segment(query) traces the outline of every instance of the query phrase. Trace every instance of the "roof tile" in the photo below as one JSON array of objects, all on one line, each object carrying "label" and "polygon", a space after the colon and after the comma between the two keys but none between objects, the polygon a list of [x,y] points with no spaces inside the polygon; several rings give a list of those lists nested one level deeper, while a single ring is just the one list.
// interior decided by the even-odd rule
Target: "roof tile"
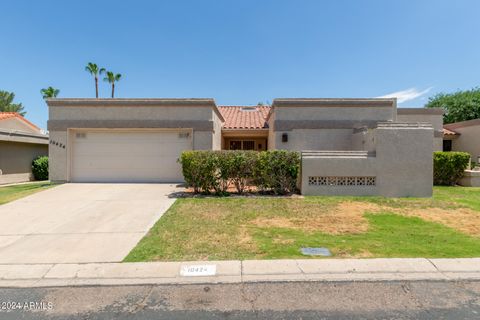
[{"label": "roof tile", "polygon": [[[266,121],[267,116],[270,110],[270,106],[219,106],[219,109],[222,115],[225,119],[223,126],[224,129],[264,129],[268,128],[268,124]],[[246,108],[256,108],[253,110],[246,110]]]}]

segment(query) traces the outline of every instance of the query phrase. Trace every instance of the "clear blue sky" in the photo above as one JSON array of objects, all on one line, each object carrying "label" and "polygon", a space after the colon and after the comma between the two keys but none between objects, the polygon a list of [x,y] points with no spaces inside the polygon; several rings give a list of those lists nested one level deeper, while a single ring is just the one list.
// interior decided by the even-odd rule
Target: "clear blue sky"
[{"label": "clear blue sky", "polygon": [[[117,97],[213,97],[218,105],[253,104],[279,97],[376,97],[398,92],[404,106],[423,106],[427,97],[437,92],[471,88],[480,84],[480,1],[443,0],[341,0],[283,1],[279,0],[125,1],[2,1],[0,56],[0,89],[16,92],[16,101],[25,105],[29,119],[45,129],[48,113],[40,94],[40,89],[51,85],[61,90],[59,97],[94,97],[94,81],[84,69],[87,62],[91,61],[125,76],[117,86]],[[108,84],[101,82],[100,95],[107,98],[110,90]]]}]

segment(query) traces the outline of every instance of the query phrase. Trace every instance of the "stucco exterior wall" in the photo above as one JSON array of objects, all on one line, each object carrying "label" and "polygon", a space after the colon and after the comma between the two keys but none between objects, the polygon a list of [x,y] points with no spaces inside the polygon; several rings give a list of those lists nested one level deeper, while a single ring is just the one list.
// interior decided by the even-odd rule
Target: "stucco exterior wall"
[{"label": "stucco exterior wall", "polygon": [[275,119],[275,113],[271,113],[269,118],[268,121],[269,128],[268,133],[268,143],[267,141],[268,146],[268,150],[272,150],[276,149],[276,142],[274,125]]},{"label": "stucco exterior wall", "polygon": [[[294,130],[282,132],[274,132],[272,135],[274,139],[274,145],[276,149],[300,151],[305,150],[352,150],[352,137],[353,129],[294,129]],[[282,136],[284,133],[288,135],[288,142],[282,142]],[[270,145],[272,140],[268,140]]]},{"label": "stucco exterior wall", "polygon": [[433,128],[428,124],[394,123],[380,123],[373,134],[375,138],[375,152],[363,151],[318,151],[302,153],[301,188],[302,194],[309,195],[379,195],[389,197],[428,197],[432,196],[433,178]]},{"label": "stucco exterior wall", "polygon": [[48,155],[48,145],[44,144],[37,144],[13,142],[0,141],[0,184],[7,183],[11,183],[27,181],[33,179],[31,172],[32,160],[39,156]]},{"label": "stucco exterior wall", "polygon": [[433,185],[433,128],[429,125],[403,124],[385,124],[377,128],[376,133],[377,181],[378,190],[380,195],[390,197],[431,197]]},{"label": "stucco exterior wall", "polygon": [[212,113],[213,124],[212,143],[212,149],[215,150],[221,150],[222,148],[222,122],[218,115],[213,112]]},{"label": "stucco exterior wall", "polygon": [[348,103],[347,106],[321,106],[323,105],[303,107],[294,105],[287,107],[275,107],[274,111],[276,115],[276,120],[364,120],[389,121],[393,121],[396,115],[395,110],[392,106],[354,106],[348,107]]},{"label": "stucco exterior wall", "polygon": [[434,151],[443,151],[443,109],[435,109],[413,108],[399,108],[397,111],[397,121],[402,122],[420,122],[429,123],[433,126],[434,132],[434,141],[433,143]]},{"label": "stucco exterior wall", "polygon": [[35,144],[0,141],[0,169],[4,175],[5,174],[30,173],[33,159],[39,156],[43,156],[48,154],[48,145],[44,144]]},{"label": "stucco exterior wall", "polygon": [[67,153],[70,149],[67,143],[67,131],[49,131],[50,143],[48,152],[49,156],[49,179],[54,182],[62,182],[67,180]]},{"label": "stucco exterior wall", "polygon": [[468,127],[455,128],[456,133],[457,132],[461,134],[457,138],[452,140],[452,151],[461,151],[470,153],[471,157],[472,157],[472,161],[477,162],[477,159],[480,154],[480,123],[479,125],[467,126]]},{"label": "stucco exterior wall", "polygon": [[352,130],[354,131],[352,135],[352,150],[375,152],[375,129],[364,128],[356,130]]},{"label": "stucco exterior wall", "polygon": [[301,191],[303,195],[342,195],[365,196],[378,195],[378,190],[376,185],[365,185],[361,186],[351,185],[312,185],[309,180],[312,177],[327,177],[331,178],[338,177],[377,177],[377,159],[374,157],[370,157],[365,153],[346,151],[337,153],[326,153],[322,152],[302,153],[302,166]]}]

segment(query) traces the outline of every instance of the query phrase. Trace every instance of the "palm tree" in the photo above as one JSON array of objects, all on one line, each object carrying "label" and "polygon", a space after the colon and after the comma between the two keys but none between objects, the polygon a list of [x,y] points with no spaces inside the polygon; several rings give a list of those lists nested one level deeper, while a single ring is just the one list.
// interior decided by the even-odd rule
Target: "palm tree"
[{"label": "palm tree", "polygon": [[12,92],[4,91],[0,90],[0,112],[16,112],[23,116],[27,113],[24,110],[24,108],[21,103],[14,103],[13,101],[16,95]]},{"label": "palm tree", "polygon": [[121,78],[122,77],[121,74],[116,74],[110,71],[107,71],[106,74],[106,78],[105,76],[104,80],[112,85],[111,98],[114,98],[115,84],[115,82],[118,82]]},{"label": "palm tree", "polygon": [[99,96],[98,89],[98,75],[100,75],[104,73],[106,71],[105,68],[98,68],[97,64],[91,62],[90,61],[84,69],[92,75],[93,75],[95,80],[95,84],[96,98],[100,97]]},{"label": "palm tree", "polygon": [[40,91],[44,99],[51,98],[56,98],[59,93],[61,91],[50,86],[48,88],[44,88]]}]

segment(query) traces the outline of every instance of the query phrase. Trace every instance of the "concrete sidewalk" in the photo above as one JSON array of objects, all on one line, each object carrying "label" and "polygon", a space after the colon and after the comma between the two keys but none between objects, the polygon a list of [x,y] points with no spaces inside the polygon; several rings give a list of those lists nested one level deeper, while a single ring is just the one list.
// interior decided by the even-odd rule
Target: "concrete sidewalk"
[{"label": "concrete sidewalk", "polygon": [[[412,259],[340,259],[274,260],[218,261],[172,262],[63,264],[44,264],[0,265],[0,287],[37,287],[60,286],[106,285],[163,284],[236,283],[290,281],[383,281],[414,280],[465,280],[480,279],[480,258],[460,259],[433,259],[416,258]],[[201,275],[191,276],[181,275],[185,267],[200,267],[211,266],[209,272],[216,268],[212,275],[205,276]]]}]

